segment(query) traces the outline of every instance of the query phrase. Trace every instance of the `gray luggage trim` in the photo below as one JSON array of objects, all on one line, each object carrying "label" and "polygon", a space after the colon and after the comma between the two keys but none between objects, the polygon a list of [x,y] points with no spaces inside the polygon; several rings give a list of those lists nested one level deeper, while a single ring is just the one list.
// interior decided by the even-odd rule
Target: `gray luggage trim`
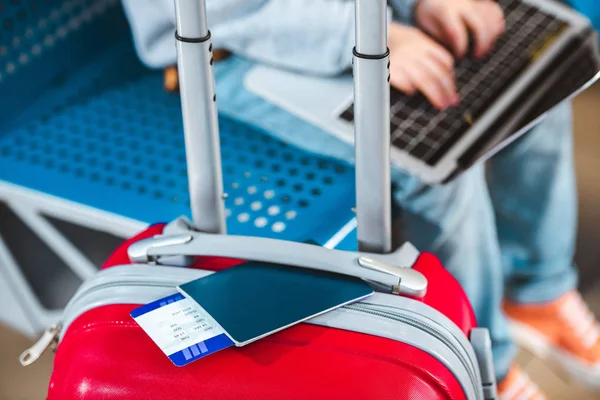
[{"label": "gray luggage trim", "polygon": [[[365,300],[311,319],[307,323],[358,332],[387,338],[412,345],[430,354],[445,365],[458,380],[468,399],[484,399],[481,379],[476,355],[464,334],[455,324],[442,314],[427,305],[408,298],[386,294],[377,293]],[[68,328],[76,318],[88,311],[98,307],[115,304],[138,304],[147,303],[174,293],[177,285],[209,275],[210,271],[172,267],[139,265],[115,266],[100,272],[82,285],[64,310],[60,340]]]}]

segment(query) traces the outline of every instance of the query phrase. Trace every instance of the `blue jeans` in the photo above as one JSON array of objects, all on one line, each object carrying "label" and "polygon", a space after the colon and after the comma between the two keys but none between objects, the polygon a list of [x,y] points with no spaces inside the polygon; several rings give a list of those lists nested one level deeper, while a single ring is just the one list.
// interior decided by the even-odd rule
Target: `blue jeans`
[{"label": "blue jeans", "polygon": [[575,243],[577,203],[572,150],[571,111],[570,103],[556,108],[543,122],[491,159],[486,166],[478,165],[447,185],[428,187],[409,175],[396,180],[395,200],[402,210],[402,220],[406,238],[420,249],[435,253],[464,288],[474,308],[479,324],[490,329],[497,376],[501,378],[507,373],[516,351],[509,334],[507,321],[501,310],[502,299],[508,299],[522,303],[548,302],[575,288],[577,284],[577,274],[572,264]]},{"label": "blue jeans", "polygon": [[[436,254],[462,285],[471,301],[480,325],[489,329],[492,337],[497,378],[505,377],[517,349],[509,336],[508,323],[501,310],[501,302],[505,298],[524,303],[542,302],[554,299],[576,287],[578,275],[572,264],[576,227],[576,192],[573,165],[570,103],[557,108],[538,126],[490,160],[487,164],[474,167],[449,184],[442,186],[429,186],[395,168],[392,174],[395,187],[394,198],[401,211],[405,238],[419,248]],[[215,67],[220,111],[260,127],[283,140],[311,151],[352,161],[353,149],[347,144],[245,90],[242,79],[253,63],[237,58],[233,58]]]}]

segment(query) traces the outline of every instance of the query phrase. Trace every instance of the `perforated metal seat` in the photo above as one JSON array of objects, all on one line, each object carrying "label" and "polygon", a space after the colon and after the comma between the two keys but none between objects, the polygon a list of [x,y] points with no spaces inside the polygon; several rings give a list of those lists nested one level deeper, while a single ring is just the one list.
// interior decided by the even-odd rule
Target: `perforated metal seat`
[{"label": "perforated metal seat", "polygon": [[[190,214],[186,166],[179,97],[162,92],[160,74],[146,70],[136,59],[118,0],[11,0],[0,5],[0,197],[17,211],[20,199],[13,197],[13,188],[26,188],[29,202],[44,203],[49,195],[66,201],[58,204],[67,210],[58,217],[68,220],[80,208],[85,208],[87,214],[71,221],[83,225],[97,229],[104,226],[107,231],[125,236],[132,232],[108,226],[119,221],[137,221],[137,225],[172,220],[178,216]],[[266,133],[222,115],[219,119],[229,233],[273,237],[289,240],[325,243],[353,218],[354,174],[352,166],[305,152],[274,139]],[[41,220],[31,217],[29,223],[35,232],[37,223],[53,251],[64,252],[64,260],[82,280],[93,273],[92,268],[82,268],[84,261],[73,246],[51,239],[56,232]],[[33,299],[37,314],[44,315],[44,305]],[[110,216],[110,222],[92,224],[91,219],[106,220]],[[11,261],[9,256],[0,257],[0,264]],[[0,254],[9,250],[0,246]],[[36,294],[31,290],[28,296],[35,298]]]},{"label": "perforated metal seat", "polygon": [[[65,80],[54,84],[44,96],[52,99],[45,110],[27,110],[24,114],[37,115],[0,132],[0,179],[144,222],[165,221],[189,212],[184,147],[179,98],[162,92],[159,75],[144,71],[135,60],[127,43],[121,43],[108,50],[81,70],[72,68],[60,74]],[[353,172],[350,167],[336,161],[317,157],[286,145],[251,127],[222,116],[220,122],[225,188],[227,193],[228,225],[230,232],[302,240],[316,240],[336,229],[327,227],[343,221],[347,223],[352,200]],[[87,0],[70,3],[90,3],[91,7],[105,6],[104,13],[117,6],[114,1]],[[19,86],[27,86],[27,71],[17,74],[13,72],[5,80],[21,81]],[[45,41],[46,30],[34,30],[30,45],[36,48],[36,39]],[[1,65],[17,64],[17,52],[11,51]],[[70,26],[74,17],[64,13],[64,23]]]},{"label": "perforated metal seat", "polygon": [[[59,110],[46,118],[38,119],[4,134],[0,139],[0,178],[17,184],[144,222],[167,221],[190,212],[179,98],[161,93],[159,76],[151,74],[112,90],[99,91]],[[353,173],[349,167],[333,161],[314,157],[275,140],[264,133],[225,117],[220,117],[220,124],[225,187],[227,193],[228,227],[231,233],[266,236],[300,240],[325,238],[319,230],[329,231],[329,236],[334,233],[328,225],[348,220],[350,207]]]}]

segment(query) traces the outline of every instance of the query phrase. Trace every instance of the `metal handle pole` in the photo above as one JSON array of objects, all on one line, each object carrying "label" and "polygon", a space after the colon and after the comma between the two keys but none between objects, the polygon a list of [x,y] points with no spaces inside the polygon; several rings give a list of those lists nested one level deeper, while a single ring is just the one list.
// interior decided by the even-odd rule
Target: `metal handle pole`
[{"label": "metal handle pole", "polygon": [[390,98],[389,75],[389,52],[387,46],[387,0],[355,0],[356,24],[356,44],[353,63],[354,83],[356,183],[356,204],[358,227],[359,250],[377,253],[391,253],[391,194],[390,149]]},{"label": "metal handle pole", "polygon": [[205,0],[175,0],[177,27],[176,37],[177,41],[178,64],[186,153],[191,207],[193,220],[196,229],[210,233],[226,233],[223,184],[216,103],[215,83],[212,65],[212,47],[207,22]]}]

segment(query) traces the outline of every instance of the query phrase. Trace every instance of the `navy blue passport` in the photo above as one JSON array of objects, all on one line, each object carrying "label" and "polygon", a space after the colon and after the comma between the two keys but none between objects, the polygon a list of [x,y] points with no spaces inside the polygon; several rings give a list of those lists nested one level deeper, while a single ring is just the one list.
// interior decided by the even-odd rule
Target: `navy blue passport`
[{"label": "navy blue passport", "polygon": [[181,293],[197,302],[224,330],[237,346],[241,346],[336,308],[365,298],[373,294],[372,288],[363,281],[357,278],[314,270],[264,263],[248,262],[181,285],[177,288]]}]

